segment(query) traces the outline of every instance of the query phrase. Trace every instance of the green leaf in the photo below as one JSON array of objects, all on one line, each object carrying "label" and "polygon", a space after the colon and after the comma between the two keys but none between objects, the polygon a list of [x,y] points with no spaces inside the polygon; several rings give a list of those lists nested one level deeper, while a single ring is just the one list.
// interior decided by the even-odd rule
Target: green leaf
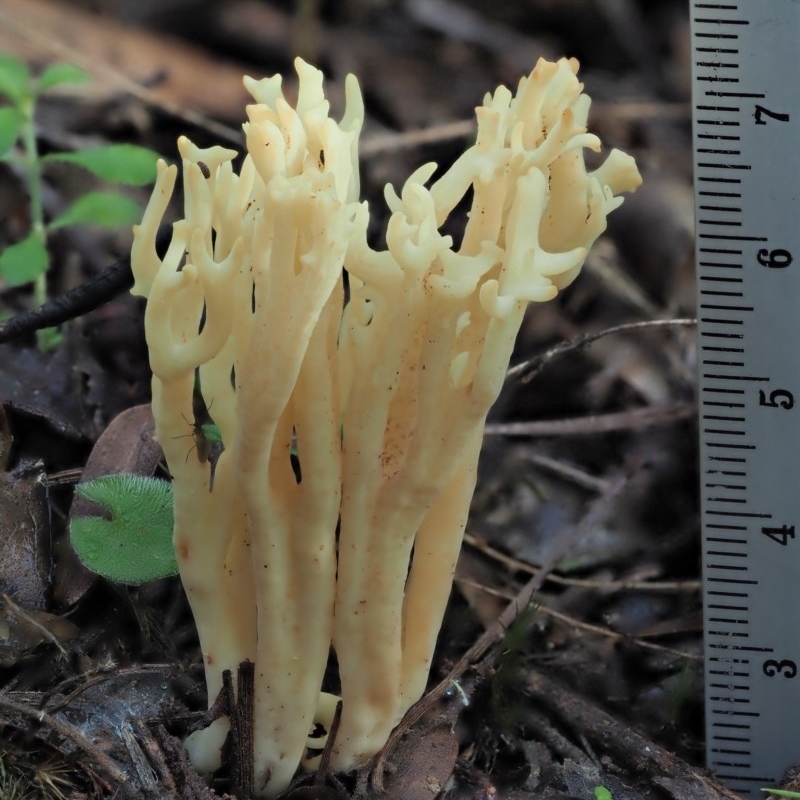
[{"label": "green leaf", "polygon": [[42,160],[46,162],[57,161],[79,165],[102,179],[112,182],[141,186],[153,183],[156,178],[156,165],[159,155],[147,148],[129,144],[115,144],[96,147],[74,152],[61,152],[48,154]]},{"label": "green leaf", "polygon": [[82,563],[91,570],[113,581],[130,584],[138,584],[178,574],[178,567],[172,543],[173,514],[171,484],[162,480],[127,474],[120,474],[101,477],[84,484],[78,484],[75,490],[78,495],[99,504],[111,514],[111,520],[98,517],[76,517],[70,523],[71,543]]},{"label": "green leaf", "polygon": [[114,192],[89,192],[79,198],[60,215],[47,226],[51,230],[71,225],[82,224],[110,227],[132,224],[140,219],[142,214],[142,209],[139,203],[129,198]]},{"label": "green leaf", "polygon": [[14,144],[18,138],[21,124],[21,117],[19,112],[16,108],[10,107],[0,108],[0,156],[6,153]]},{"label": "green leaf", "polygon": [[57,327],[47,327],[36,331],[37,346],[41,352],[47,352],[56,348],[62,344],[64,336]]},{"label": "green leaf", "polygon": [[49,262],[48,254],[45,247],[32,232],[23,240],[6,248],[0,255],[0,275],[9,286],[19,286],[34,280],[47,270]]},{"label": "green leaf", "polygon": [[81,84],[91,82],[92,76],[85,70],[75,65],[68,63],[56,63],[46,68],[41,74],[36,82],[36,92],[42,92],[54,86],[66,84]]},{"label": "green leaf", "polygon": [[29,89],[30,83],[30,72],[25,62],[8,55],[0,54],[0,94],[6,95],[16,106]]},{"label": "green leaf", "polygon": [[595,786],[593,792],[594,792],[595,800],[613,800],[613,795],[606,787],[602,786]]}]

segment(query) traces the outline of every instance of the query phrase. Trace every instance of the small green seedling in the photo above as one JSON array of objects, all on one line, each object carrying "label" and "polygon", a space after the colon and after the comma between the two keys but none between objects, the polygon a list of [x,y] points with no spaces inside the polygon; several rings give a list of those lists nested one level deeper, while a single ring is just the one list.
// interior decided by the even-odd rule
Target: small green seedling
[{"label": "small green seedling", "polygon": [[77,517],[72,520],[70,526],[71,543],[82,563],[90,570],[113,581],[135,585],[178,574],[178,566],[172,542],[173,520],[172,485],[166,481],[129,474],[121,474],[101,477],[75,487],[76,494],[99,505],[110,513],[111,519],[99,517]]},{"label": "small green seedling", "polygon": [[595,800],[613,800],[613,796],[610,790],[603,786],[598,786],[593,789]]},{"label": "small green seedling", "polygon": [[786,790],[770,788],[761,788],[760,791],[779,797],[786,798],[793,798],[797,800],[800,800],[800,792],[790,790]]},{"label": "small green seedling", "polygon": [[[128,144],[116,144],[93,147],[79,152],[54,152],[43,156],[39,155],[35,123],[36,103],[42,94],[60,85],[86,83],[92,79],[85,71],[71,64],[54,64],[45,69],[38,77],[34,77],[25,63],[9,55],[0,54],[0,98],[8,104],[0,107],[0,161],[17,164],[21,168],[29,198],[31,228],[27,236],[0,253],[0,279],[8,286],[18,286],[33,282],[36,303],[40,305],[47,299],[45,275],[49,266],[49,257],[46,245],[48,233],[62,227],[82,224],[109,227],[132,224],[140,218],[142,209],[139,203],[115,191],[91,191],[82,195],[53,219],[45,221],[42,192],[42,169],[51,162],[69,163],[84,168],[105,181],[141,187],[155,181],[158,154],[146,148]],[[41,346],[51,345],[55,342],[52,331],[39,340]]]}]

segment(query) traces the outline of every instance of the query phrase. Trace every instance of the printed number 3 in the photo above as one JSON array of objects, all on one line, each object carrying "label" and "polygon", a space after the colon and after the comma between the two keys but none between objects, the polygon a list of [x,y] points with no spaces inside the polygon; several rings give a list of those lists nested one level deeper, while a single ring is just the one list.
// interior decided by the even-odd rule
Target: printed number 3
[{"label": "printed number 3", "polygon": [[794,661],[786,659],[778,661],[778,660],[771,659],[765,661],[762,668],[764,673],[767,677],[774,677],[779,674],[786,678],[794,678],[797,674],[797,666]]}]

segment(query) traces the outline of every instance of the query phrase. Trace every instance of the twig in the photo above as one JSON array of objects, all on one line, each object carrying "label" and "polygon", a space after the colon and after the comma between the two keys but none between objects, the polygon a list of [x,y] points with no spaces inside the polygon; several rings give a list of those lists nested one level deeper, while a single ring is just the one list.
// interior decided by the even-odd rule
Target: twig
[{"label": "twig", "polygon": [[570,626],[616,641],[623,640],[629,641],[638,647],[675,656],[687,660],[703,662],[702,655],[679,650],[645,640],[639,637],[631,636],[611,630],[605,627],[592,624],[555,610],[541,603],[536,610],[544,614],[559,620]]},{"label": "twig", "polygon": [[362,158],[366,158],[389,151],[395,151],[417,147],[422,145],[443,142],[458,139],[464,139],[475,132],[475,124],[473,120],[458,120],[427,128],[405,131],[397,133],[375,134],[364,140],[359,147],[359,153]]},{"label": "twig", "polygon": [[549,361],[558,356],[570,351],[583,348],[605,336],[648,328],[671,327],[691,327],[696,326],[697,320],[693,318],[678,318],[665,320],[648,320],[622,324],[594,333],[582,335],[573,339],[559,343],[540,355],[512,367],[506,373],[506,380],[521,377],[521,381],[526,384],[537,375]]},{"label": "twig", "polygon": [[526,682],[526,688],[537,707],[545,708],[566,722],[572,730],[584,735],[604,752],[610,753],[626,764],[632,764],[638,773],[655,773],[687,781],[699,781],[705,788],[731,800],[742,800],[739,796],[711,780],[696,768],[670,753],[634,730],[626,723],[620,721],[585,697],[577,695],[559,682],[542,673],[534,667],[529,672]]},{"label": "twig", "polygon": [[167,797],[178,797],[178,792],[171,772],[166,760],[164,751],[155,737],[150,725],[143,720],[137,718],[132,720],[132,724],[137,734],[139,741],[146,752],[147,756],[161,786],[162,793]]},{"label": "twig", "polygon": [[[606,592],[636,591],[647,592],[698,592],[702,585],[700,580],[672,581],[649,581],[619,580],[613,581],[578,578],[568,578],[549,571],[546,577],[546,581],[562,585],[596,589]],[[487,544],[469,532],[464,537],[465,543],[494,560],[509,568],[533,575],[537,575],[543,567],[529,564],[506,554]]]},{"label": "twig", "polygon": [[239,664],[237,675],[237,684],[238,696],[233,700],[232,711],[230,715],[232,736],[236,759],[237,797],[241,800],[249,800],[253,797],[254,785],[253,712],[254,692],[254,662],[247,660]]},{"label": "twig", "polygon": [[[102,683],[121,679],[130,682],[142,676],[160,674],[166,677],[178,671],[178,666],[166,664],[146,664],[131,668],[115,669],[116,665],[110,667],[102,667],[100,674],[84,673],[80,675],[72,676],[48,693],[51,697],[43,706],[47,713],[53,714],[74,702],[79,696],[92,687]],[[74,681],[82,681],[79,686],[67,695],[62,697],[57,697],[55,702],[51,705],[49,704],[53,695],[59,695],[64,685],[76,682]]]},{"label": "twig", "polygon": [[63,646],[52,632],[34,618],[12,600],[8,594],[4,593],[1,598],[5,604],[18,619],[33,627],[41,633],[44,638],[58,649],[62,657],[67,657],[67,652]]},{"label": "twig", "polygon": [[571,482],[580,487],[600,494],[608,488],[607,480],[595,477],[579,467],[565,463],[557,459],[537,453],[526,453],[523,458],[539,468],[547,470],[561,478]]},{"label": "twig", "polygon": [[[163,758],[158,761],[167,765],[172,775],[178,777],[177,781],[173,779],[173,783],[182,784],[182,792],[167,795],[172,799],[189,800],[219,800],[219,796],[210,789],[189,763],[187,753],[181,741],[167,732],[161,722],[156,722],[152,727],[152,732],[156,742],[163,754]],[[166,785],[162,789],[167,790]]]},{"label": "twig", "polygon": [[[668,647],[636,637],[614,631],[606,627],[585,622],[571,615],[557,611],[539,601],[536,606],[537,612],[554,618],[571,627],[575,628],[616,641],[623,640],[630,642],[637,647],[671,655],[680,658],[696,661],[702,661],[703,657],[697,654]],[[491,587],[474,580],[466,578],[456,578],[457,584],[471,587],[492,596],[507,600],[513,600],[514,596],[512,592]]]},{"label": "twig", "polygon": [[121,729],[120,734],[136,773],[145,796],[152,796],[158,792],[158,784],[155,777],[154,771],[140,745],[130,724],[125,724]]},{"label": "twig", "polygon": [[491,436],[518,436],[535,437],[598,434],[628,430],[641,430],[648,427],[667,424],[696,415],[696,404],[692,402],[683,402],[661,407],[648,407],[631,409],[626,411],[557,420],[542,420],[504,423],[490,423],[485,426],[485,434]]},{"label": "twig", "polygon": [[[32,333],[41,329],[58,325],[94,310],[132,286],[134,281],[131,269],[130,256],[125,256],[88,281],[46,302],[38,308],[18,314],[0,324],[0,344]],[[156,250],[163,255],[171,239],[172,233],[171,225],[162,225],[159,229],[156,240]]]},{"label": "twig", "polygon": [[343,701],[339,700],[336,705],[327,738],[314,779],[313,785],[316,787],[324,786],[328,772],[333,750],[340,725]]}]

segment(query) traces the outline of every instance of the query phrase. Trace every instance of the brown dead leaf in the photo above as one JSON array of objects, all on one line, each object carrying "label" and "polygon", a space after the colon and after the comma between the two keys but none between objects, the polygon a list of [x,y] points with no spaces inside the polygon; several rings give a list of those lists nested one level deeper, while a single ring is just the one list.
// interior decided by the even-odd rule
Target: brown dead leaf
[{"label": "brown dead leaf", "polygon": [[72,622],[61,617],[40,611],[22,609],[14,603],[7,596],[0,601],[0,666],[5,667],[13,666],[23,657],[45,642],[53,644],[62,649],[61,644],[77,635],[78,629]]},{"label": "brown dead leaf", "polygon": [[102,93],[113,96],[123,89],[128,91],[155,83],[151,89],[141,91],[150,101],[172,110],[193,109],[224,118],[239,120],[247,95],[242,84],[243,66],[216,57],[211,59],[203,50],[171,37],[151,32],[82,10],[74,5],[45,0],[4,0],[0,13],[0,48],[5,52],[35,63],[59,60],[77,63],[90,71],[97,80],[89,89],[96,97]]},{"label": "brown dead leaf", "polygon": [[439,725],[418,733],[412,733],[401,742],[392,757],[393,771],[384,778],[385,795],[395,800],[432,800],[442,793],[453,772],[458,753],[458,742],[449,725]]},{"label": "brown dead leaf", "polygon": [[[115,417],[97,441],[88,459],[81,476],[81,481],[85,482],[105,475],[126,473],[152,476],[162,456],[161,448],[155,438],[155,425],[149,403],[128,409]],[[63,551],[59,553],[59,568],[55,577],[54,597],[59,604],[70,605],[76,603],[91,586],[96,577],[81,564],[70,546],[66,542]],[[77,497],[73,500],[70,510],[70,518],[95,514],[97,509],[86,500]]]},{"label": "brown dead leaf", "polygon": [[[81,476],[81,481],[85,482],[104,475],[124,473],[137,474],[151,476],[162,458],[161,448],[155,438],[155,424],[149,403],[129,408],[115,417],[98,439],[88,459]],[[71,514],[77,513],[84,514],[88,509],[81,507],[84,501],[76,499],[73,503]]]},{"label": "brown dead leaf", "polygon": [[24,472],[12,473],[0,473],[0,589],[22,606],[29,609],[43,609],[46,603],[51,572],[50,531],[50,521],[44,470],[37,466]]}]

